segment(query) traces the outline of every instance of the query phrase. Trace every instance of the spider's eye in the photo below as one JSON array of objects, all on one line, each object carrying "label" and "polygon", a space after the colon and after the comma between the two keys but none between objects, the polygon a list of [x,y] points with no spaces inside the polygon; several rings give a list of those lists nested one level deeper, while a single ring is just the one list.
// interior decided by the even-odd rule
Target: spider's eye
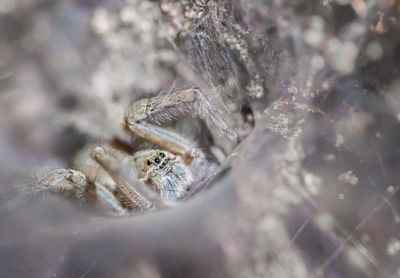
[{"label": "spider's eye", "polygon": [[160,153],[160,155],[163,159],[165,156],[165,154],[164,153]]},{"label": "spider's eye", "polygon": [[158,164],[160,163],[160,160],[157,156],[154,160],[155,163]]},{"label": "spider's eye", "polygon": [[164,165],[168,164],[164,161],[163,163],[162,161],[162,165],[166,166]]},{"label": "spider's eye", "polygon": [[151,165],[151,163],[148,159],[147,161],[147,165]]}]

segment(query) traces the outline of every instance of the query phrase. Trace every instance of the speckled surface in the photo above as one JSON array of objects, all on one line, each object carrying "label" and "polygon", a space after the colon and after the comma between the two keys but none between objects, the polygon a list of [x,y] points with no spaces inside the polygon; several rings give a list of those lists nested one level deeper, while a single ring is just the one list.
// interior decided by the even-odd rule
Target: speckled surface
[{"label": "speckled surface", "polygon": [[245,139],[236,147],[225,135],[211,128],[213,142],[208,141],[201,124],[197,120],[185,119],[172,124],[181,134],[197,140],[206,149],[213,143],[232,156],[225,175],[214,180],[210,187],[176,208],[151,214],[125,218],[111,218],[53,195],[13,206],[3,200],[0,212],[0,277],[398,277],[400,273],[399,185],[400,149],[400,86],[399,75],[400,53],[399,1],[328,0],[318,1],[245,1],[145,1],[1,0],[0,9],[0,193],[7,198],[14,189],[33,181],[50,169],[68,166],[77,152],[86,145],[101,142],[121,132],[113,123],[122,119],[125,108],[134,100],[173,88],[197,86],[216,102],[233,129]]}]

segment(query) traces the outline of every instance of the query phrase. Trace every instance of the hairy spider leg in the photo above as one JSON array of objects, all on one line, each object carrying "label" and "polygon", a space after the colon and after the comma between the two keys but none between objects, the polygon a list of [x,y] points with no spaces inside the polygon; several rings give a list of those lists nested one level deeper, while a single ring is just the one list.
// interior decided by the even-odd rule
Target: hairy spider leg
[{"label": "hairy spider leg", "polygon": [[121,205],[109,189],[97,182],[89,180],[82,172],[69,169],[59,169],[47,172],[39,182],[40,188],[37,190],[56,193],[60,193],[68,197],[75,198],[83,203],[88,204],[97,202],[99,204],[104,208],[117,214],[126,214],[126,210]]},{"label": "hairy spider leg", "polygon": [[122,200],[125,206],[132,209],[137,207],[142,210],[146,210],[150,209],[154,207],[153,203],[148,200],[135,190],[132,183],[139,184],[141,181],[136,178],[132,173],[133,166],[129,170],[124,168],[122,164],[115,159],[109,155],[100,147],[95,147],[91,153],[91,157],[109,174],[116,184],[117,189],[117,193]]},{"label": "hairy spider leg", "polygon": [[239,142],[240,140],[239,136],[233,131],[223,119],[222,113],[215,106],[206,94],[204,94],[199,88],[189,88],[191,89],[186,89],[169,92],[163,92],[156,96],[151,98],[143,99],[138,100],[128,107],[126,115],[126,121],[130,126],[134,123],[138,124],[144,121],[150,122],[154,122],[158,124],[170,119],[174,119],[181,115],[190,114],[197,117],[206,122],[209,127],[211,122],[220,130],[235,142]]},{"label": "hairy spider leg", "polygon": [[195,144],[177,133],[172,131],[165,128],[162,128],[153,124],[144,121],[139,123],[133,122],[128,123],[128,126],[131,131],[141,137],[160,146],[164,149],[176,155],[179,155],[183,157],[185,162],[188,164],[194,159],[204,160],[204,154],[198,149],[197,149]]}]

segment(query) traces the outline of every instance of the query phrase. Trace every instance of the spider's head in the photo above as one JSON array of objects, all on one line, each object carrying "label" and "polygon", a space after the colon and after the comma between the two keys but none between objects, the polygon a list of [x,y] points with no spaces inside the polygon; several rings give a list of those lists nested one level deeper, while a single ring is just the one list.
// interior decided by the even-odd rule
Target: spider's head
[{"label": "spider's head", "polygon": [[134,153],[134,159],[135,165],[138,171],[139,178],[144,177],[149,171],[155,174],[164,173],[170,171],[171,167],[175,162],[175,157],[173,154],[166,151],[156,150],[144,150]]}]

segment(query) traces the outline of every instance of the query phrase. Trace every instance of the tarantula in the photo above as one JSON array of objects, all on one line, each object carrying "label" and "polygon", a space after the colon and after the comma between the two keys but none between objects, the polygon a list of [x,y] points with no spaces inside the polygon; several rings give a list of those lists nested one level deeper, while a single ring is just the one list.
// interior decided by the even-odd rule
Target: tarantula
[{"label": "tarantula", "polygon": [[86,162],[80,171],[72,169],[60,169],[49,172],[39,181],[40,186],[44,191],[58,192],[70,197],[78,199],[83,203],[96,204],[110,212],[117,214],[125,214],[135,211],[156,209],[174,201],[181,200],[185,198],[194,183],[201,182],[208,175],[215,164],[209,163],[205,160],[205,154],[197,147],[195,143],[172,131],[160,126],[165,120],[189,113],[206,121],[211,121],[233,141],[238,142],[240,137],[230,129],[210,100],[200,89],[191,88],[166,93],[162,93],[157,96],[138,100],[128,107],[125,114],[125,129],[161,147],[162,149],[148,149],[136,151],[133,155],[129,155],[121,149],[109,148],[107,143],[102,147],[97,146],[91,149],[90,154],[91,160]]}]

